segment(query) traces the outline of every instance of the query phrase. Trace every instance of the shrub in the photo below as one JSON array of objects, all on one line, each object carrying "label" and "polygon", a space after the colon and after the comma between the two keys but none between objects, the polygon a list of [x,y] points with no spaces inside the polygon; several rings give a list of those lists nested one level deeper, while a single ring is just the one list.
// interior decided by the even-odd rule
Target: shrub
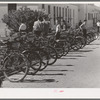
[{"label": "shrub", "polygon": [[3,22],[6,23],[7,26],[11,29],[12,29],[17,32],[22,21],[24,20],[26,23],[28,33],[30,30],[31,32],[33,27],[34,21],[36,21],[39,16],[44,17],[42,16],[46,16],[44,15],[48,16],[45,12],[37,10],[30,10],[32,9],[25,7],[23,7],[17,10],[12,10],[7,13],[9,14],[4,14],[3,18],[2,19]]}]

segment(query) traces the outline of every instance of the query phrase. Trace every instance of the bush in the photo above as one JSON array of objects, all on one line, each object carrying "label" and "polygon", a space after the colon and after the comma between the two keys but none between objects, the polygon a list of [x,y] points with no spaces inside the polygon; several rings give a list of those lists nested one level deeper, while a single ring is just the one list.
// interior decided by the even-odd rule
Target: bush
[{"label": "bush", "polygon": [[9,28],[15,30],[13,31],[18,32],[19,27],[22,21],[24,20],[26,23],[28,33],[30,30],[31,32],[33,27],[34,21],[36,21],[39,16],[43,17],[44,16],[46,15],[49,16],[42,11],[36,10],[30,10],[32,9],[25,7],[23,7],[17,10],[12,10],[7,13],[9,14],[5,14],[3,17],[2,21],[5,23],[6,23],[6,24]]}]

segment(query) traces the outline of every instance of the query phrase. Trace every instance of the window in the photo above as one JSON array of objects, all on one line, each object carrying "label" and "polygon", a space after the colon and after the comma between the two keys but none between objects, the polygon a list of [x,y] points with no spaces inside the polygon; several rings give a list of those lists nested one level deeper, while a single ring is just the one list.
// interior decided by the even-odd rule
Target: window
[{"label": "window", "polygon": [[58,6],[57,8],[57,18],[58,16]]},{"label": "window", "polygon": [[61,17],[61,7],[59,7],[59,17]]},{"label": "window", "polygon": [[65,16],[67,22],[67,7],[65,10]]},{"label": "window", "polygon": [[64,8],[62,8],[62,16],[64,19]]},{"label": "window", "polygon": [[74,8],[73,11],[73,24],[74,24],[75,12]]},{"label": "window", "polygon": [[93,20],[93,14],[92,13],[88,13],[88,20]]},{"label": "window", "polygon": [[50,11],[50,5],[48,5],[48,14],[52,13]]},{"label": "window", "polygon": [[71,18],[71,8],[70,10],[70,20]]},{"label": "window", "polygon": [[43,3],[42,5],[42,9],[45,9],[45,5]]},{"label": "window", "polygon": [[73,19],[75,16],[75,11],[73,9]]},{"label": "window", "polygon": [[53,9],[54,13],[54,26],[55,24],[55,18],[56,20],[55,15],[55,5]]},{"label": "window", "polygon": [[15,10],[16,10],[16,6],[18,5],[15,4],[8,4],[8,11]]},{"label": "window", "polygon": [[68,10],[68,22],[69,20],[69,8]]}]

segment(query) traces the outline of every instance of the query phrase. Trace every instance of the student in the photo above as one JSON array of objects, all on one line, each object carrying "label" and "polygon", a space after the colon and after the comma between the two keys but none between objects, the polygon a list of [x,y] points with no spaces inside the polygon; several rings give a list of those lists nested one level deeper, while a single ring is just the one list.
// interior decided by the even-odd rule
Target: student
[{"label": "student", "polygon": [[43,36],[47,36],[49,32],[50,26],[50,21],[49,21],[47,16],[44,16],[43,19],[42,23],[43,27]]},{"label": "student", "polygon": [[83,20],[85,21],[80,25],[80,29],[82,29],[84,38],[87,39],[87,28],[86,23],[87,25],[87,20]]},{"label": "student", "polygon": [[67,30],[67,25],[64,19],[62,22],[62,30],[65,31]]},{"label": "student", "polygon": [[38,20],[34,22],[33,28],[33,32],[38,38],[40,36],[42,31],[43,31],[42,18],[43,17],[38,17]]},{"label": "student", "polygon": [[82,23],[82,22],[80,19],[79,23],[79,27]]},{"label": "student", "polygon": [[100,25],[100,21],[98,19],[97,24],[97,32],[99,32]]},{"label": "student", "polygon": [[70,29],[71,25],[71,24],[68,20],[67,22],[67,29]]},{"label": "student", "polygon": [[58,20],[56,20],[56,32],[55,37],[56,35],[56,40],[59,40],[60,36],[61,28],[60,21]]},{"label": "student", "polygon": [[19,27],[19,32],[26,32],[26,25],[24,20],[22,20],[22,22]]}]

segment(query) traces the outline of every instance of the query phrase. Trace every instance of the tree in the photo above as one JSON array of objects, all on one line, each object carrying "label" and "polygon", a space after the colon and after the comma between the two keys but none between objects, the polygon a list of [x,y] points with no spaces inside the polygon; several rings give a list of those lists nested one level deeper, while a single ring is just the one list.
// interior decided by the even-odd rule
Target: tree
[{"label": "tree", "polygon": [[9,28],[15,30],[13,31],[18,32],[19,27],[22,21],[24,20],[25,24],[26,23],[28,33],[30,31],[32,31],[33,27],[34,21],[36,21],[39,16],[43,17],[44,16],[48,16],[45,12],[38,10],[30,10],[32,9],[25,7],[23,7],[17,10],[12,10],[7,13],[9,14],[4,14],[3,18],[2,19],[3,22],[6,23],[6,24]]}]

